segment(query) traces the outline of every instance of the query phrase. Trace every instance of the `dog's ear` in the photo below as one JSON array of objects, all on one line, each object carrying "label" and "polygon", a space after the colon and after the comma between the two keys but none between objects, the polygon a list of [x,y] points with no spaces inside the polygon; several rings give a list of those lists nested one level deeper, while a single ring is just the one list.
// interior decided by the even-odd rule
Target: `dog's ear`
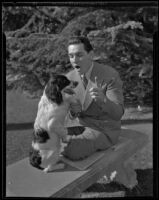
[{"label": "dog's ear", "polygon": [[61,92],[57,84],[53,84],[52,82],[49,82],[46,87],[45,89],[45,93],[48,99],[58,104],[59,106],[63,101],[63,100]]},{"label": "dog's ear", "polygon": [[40,166],[41,164],[41,157],[39,153],[39,151],[35,150],[32,148],[31,147],[29,154],[29,159],[30,163],[32,166],[42,170],[45,169]]},{"label": "dog's ear", "polygon": [[55,72],[51,72],[50,75],[50,80],[53,79],[57,79],[55,78],[59,75]]}]

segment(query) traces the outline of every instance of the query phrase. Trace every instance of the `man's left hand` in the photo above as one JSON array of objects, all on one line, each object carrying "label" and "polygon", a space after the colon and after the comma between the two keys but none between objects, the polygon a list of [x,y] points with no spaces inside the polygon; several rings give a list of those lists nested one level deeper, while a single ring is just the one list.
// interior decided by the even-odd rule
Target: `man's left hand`
[{"label": "man's left hand", "polygon": [[106,95],[104,93],[105,87],[106,89],[107,84],[104,84],[104,81],[102,84],[98,84],[97,81],[97,77],[95,77],[95,82],[97,86],[96,88],[91,88],[89,91],[91,96],[95,101],[101,103],[99,102],[104,102],[105,98],[106,100]]}]

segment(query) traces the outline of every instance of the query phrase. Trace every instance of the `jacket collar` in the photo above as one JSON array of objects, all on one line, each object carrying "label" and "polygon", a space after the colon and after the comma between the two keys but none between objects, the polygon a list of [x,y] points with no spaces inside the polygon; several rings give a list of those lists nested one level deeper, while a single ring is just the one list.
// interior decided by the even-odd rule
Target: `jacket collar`
[{"label": "jacket collar", "polygon": [[92,64],[88,71],[85,73],[86,78],[88,79],[86,80],[89,80],[92,72],[93,66],[94,65],[92,61]]}]

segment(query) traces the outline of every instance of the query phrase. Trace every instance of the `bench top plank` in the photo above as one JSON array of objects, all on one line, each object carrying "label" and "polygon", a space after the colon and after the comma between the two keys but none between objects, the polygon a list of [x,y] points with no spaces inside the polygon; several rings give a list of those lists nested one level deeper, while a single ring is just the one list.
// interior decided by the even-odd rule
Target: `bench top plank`
[{"label": "bench top plank", "polygon": [[130,132],[126,134],[123,131],[121,139],[119,143],[112,148],[105,151],[101,159],[100,159],[88,168],[85,170],[78,170],[77,168],[67,165],[65,169],[55,171],[51,173],[46,173],[33,167],[29,164],[29,160],[30,159],[26,158],[15,163],[7,167],[6,178],[6,188],[7,196],[36,197],[69,197],[74,196],[90,186],[92,184],[105,174],[107,168],[113,163],[117,162],[121,162],[128,158],[135,152],[142,147],[144,143],[142,133],[134,132],[133,130],[133,134]]},{"label": "bench top plank", "polygon": [[33,197],[48,197],[50,196],[68,184],[77,179],[81,176],[85,174],[87,171],[78,171],[69,166],[64,170],[56,170],[56,172],[50,173],[45,173],[41,170],[39,170],[31,166],[28,158],[26,158],[20,161],[19,161],[14,164],[7,167],[7,183],[8,193],[12,196],[20,196],[24,197],[28,196]]}]

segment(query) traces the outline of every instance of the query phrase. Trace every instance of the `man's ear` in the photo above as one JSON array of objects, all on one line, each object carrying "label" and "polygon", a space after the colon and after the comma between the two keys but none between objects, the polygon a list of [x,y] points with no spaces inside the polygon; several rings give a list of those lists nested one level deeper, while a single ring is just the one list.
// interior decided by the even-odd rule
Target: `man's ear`
[{"label": "man's ear", "polygon": [[89,53],[89,55],[91,59],[92,61],[94,57],[94,51],[92,49]]}]

